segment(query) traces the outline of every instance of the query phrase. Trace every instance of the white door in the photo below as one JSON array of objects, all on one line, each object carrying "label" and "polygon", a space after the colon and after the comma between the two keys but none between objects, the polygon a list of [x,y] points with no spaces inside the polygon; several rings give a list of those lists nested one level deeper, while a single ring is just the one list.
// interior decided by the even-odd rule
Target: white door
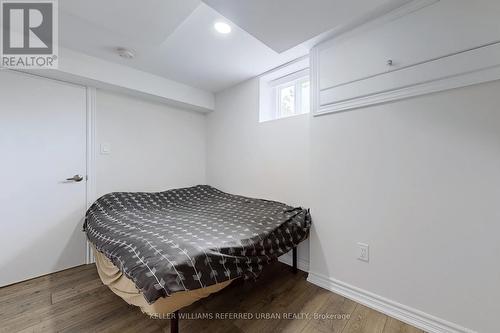
[{"label": "white door", "polygon": [[[0,286],[17,282],[85,263],[85,238],[82,227],[86,206],[86,91],[84,87],[20,73],[2,70],[0,74],[0,245]],[[85,178],[80,181],[65,180],[76,175],[80,175]]]}]

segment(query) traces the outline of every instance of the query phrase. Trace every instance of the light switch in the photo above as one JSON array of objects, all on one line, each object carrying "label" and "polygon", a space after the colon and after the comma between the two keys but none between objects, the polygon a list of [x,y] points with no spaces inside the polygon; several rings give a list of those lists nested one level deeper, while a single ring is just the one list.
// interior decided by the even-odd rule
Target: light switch
[{"label": "light switch", "polygon": [[109,143],[102,143],[100,146],[100,153],[103,155],[109,155],[111,152],[111,144]]}]

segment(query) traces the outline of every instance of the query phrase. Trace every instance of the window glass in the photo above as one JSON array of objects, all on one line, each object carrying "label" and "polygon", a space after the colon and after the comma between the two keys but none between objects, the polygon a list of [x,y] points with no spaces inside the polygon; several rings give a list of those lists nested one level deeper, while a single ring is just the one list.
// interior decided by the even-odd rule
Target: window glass
[{"label": "window glass", "polygon": [[279,103],[278,107],[279,117],[285,117],[290,116],[295,114],[295,86],[294,85],[290,86],[286,86],[279,89],[279,99],[278,103]]}]

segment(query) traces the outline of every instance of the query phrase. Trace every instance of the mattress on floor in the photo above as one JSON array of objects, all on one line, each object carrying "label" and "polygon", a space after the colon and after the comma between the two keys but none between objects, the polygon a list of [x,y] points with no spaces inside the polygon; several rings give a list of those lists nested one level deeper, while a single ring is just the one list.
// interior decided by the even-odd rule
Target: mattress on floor
[{"label": "mattress on floor", "polygon": [[87,211],[84,229],[91,244],[117,267],[121,273],[134,283],[136,289],[141,292],[148,304],[152,304],[159,299],[173,296],[177,293],[202,289],[238,278],[257,278],[265,265],[272,262],[308,237],[311,222],[309,210],[295,207],[278,202],[228,194],[206,184],[192,187],[153,193],[135,193],[123,192],[107,194],[97,200]]},{"label": "mattress on floor", "polygon": [[101,280],[106,285],[117,295],[129,304],[140,307],[141,311],[147,314],[157,316],[163,316],[190,305],[198,300],[206,297],[213,293],[217,292],[229,285],[232,280],[212,285],[205,288],[196,289],[192,291],[186,291],[178,292],[167,298],[160,298],[151,304],[148,304],[143,295],[136,287],[133,281],[128,278],[108,259],[94,248],[94,252],[97,270]]}]

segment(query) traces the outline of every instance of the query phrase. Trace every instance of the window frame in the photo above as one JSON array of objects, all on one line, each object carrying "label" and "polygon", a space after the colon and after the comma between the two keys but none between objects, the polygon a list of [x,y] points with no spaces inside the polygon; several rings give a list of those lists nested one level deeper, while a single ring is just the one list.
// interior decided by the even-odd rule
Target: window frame
[{"label": "window frame", "polygon": [[[259,76],[259,109],[258,122],[261,123],[307,114],[312,112],[312,85],[310,69],[309,65],[310,61],[309,56],[306,55],[269,71]],[[279,97],[277,87],[290,85],[294,84],[294,89],[298,89],[300,97],[294,96],[294,113],[286,116],[282,116],[282,111],[278,103]],[[309,81],[308,95],[309,97],[309,108],[299,108],[304,101],[304,96],[301,95],[302,89],[301,84],[305,81]],[[303,81],[295,87],[296,80]],[[300,109],[300,114],[296,111]]]},{"label": "window frame", "polygon": [[[302,70],[297,72],[289,74],[280,78],[275,80],[272,84],[274,103],[274,119],[280,119],[310,113],[311,106],[309,101],[309,107],[306,111],[302,110],[302,101],[303,97],[302,90],[302,84],[309,81],[309,96],[311,96],[309,70]],[[294,110],[292,114],[287,115],[283,115],[282,111],[281,98],[281,93],[282,89],[294,86]]]}]

